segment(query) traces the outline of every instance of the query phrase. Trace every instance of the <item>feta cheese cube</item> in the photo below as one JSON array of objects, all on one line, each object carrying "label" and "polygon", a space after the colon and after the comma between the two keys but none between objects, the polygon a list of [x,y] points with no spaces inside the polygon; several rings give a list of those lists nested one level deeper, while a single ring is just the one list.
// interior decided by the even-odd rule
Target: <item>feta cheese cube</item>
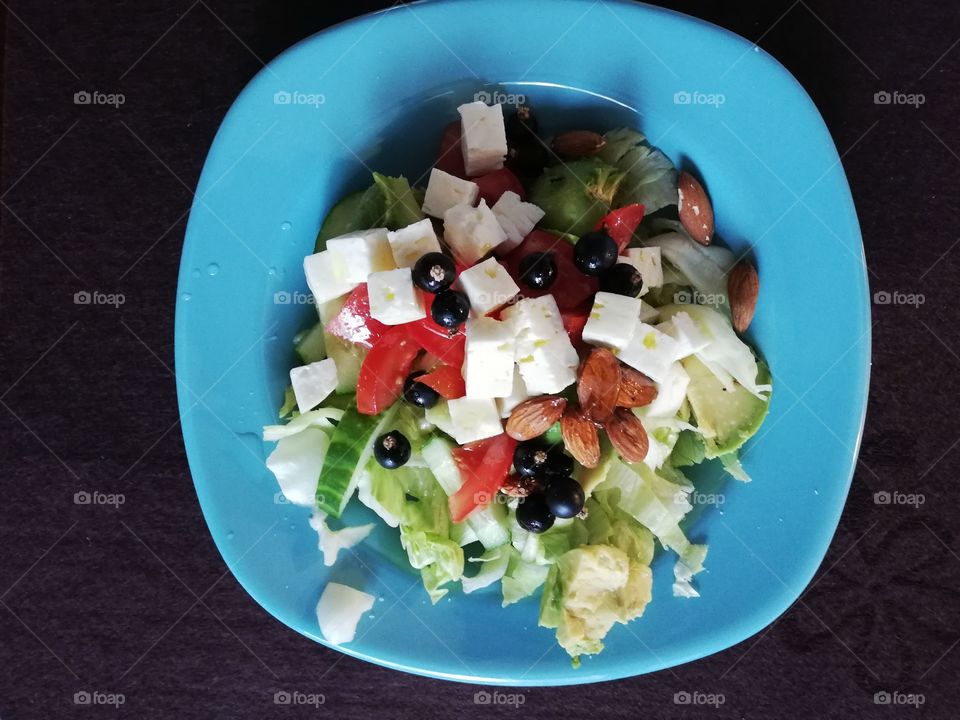
[{"label": "feta cheese cube", "polygon": [[477,200],[479,193],[479,187],[476,183],[456,177],[437,168],[432,168],[430,175],[422,208],[425,214],[442,219],[446,211],[456,205],[464,203],[472,206]]},{"label": "feta cheese cube", "polygon": [[463,444],[501,434],[503,430],[500,418],[495,401],[490,398],[465,398],[448,400],[447,404],[454,432],[454,437],[458,444]]},{"label": "feta cheese cube", "polygon": [[679,346],[678,342],[668,335],[645,323],[638,323],[630,342],[618,353],[619,359],[638,370],[657,382],[662,381],[666,376],[671,365],[675,362]]},{"label": "feta cheese cube", "polygon": [[509,252],[519,245],[545,215],[545,211],[534,204],[522,201],[517,193],[510,191],[505,191],[491,209],[505,233],[508,239],[498,247],[498,252]]},{"label": "feta cheese cube", "polygon": [[498,104],[490,106],[480,101],[462,105],[457,108],[461,118],[461,146],[467,175],[471,177],[484,174],[501,168],[508,150],[507,145],[502,106]]},{"label": "feta cheese cube", "polygon": [[455,438],[455,429],[451,417],[447,401],[441,399],[436,405],[425,410],[425,420],[434,425],[443,432]]},{"label": "feta cheese cube", "polygon": [[513,376],[513,383],[511,391],[508,396],[497,399],[497,405],[502,418],[508,418],[515,408],[530,397],[522,378],[518,367],[514,365]]},{"label": "feta cheese cube", "polygon": [[338,385],[337,368],[335,362],[332,357],[303,366],[290,369],[290,380],[300,413],[304,413],[314,409],[334,391]]},{"label": "feta cheese cube", "polygon": [[406,267],[397,269],[373,273],[368,277],[368,290],[371,317],[387,325],[396,325],[424,318],[426,314],[421,297],[414,287],[410,268]]},{"label": "feta cheese cube", "polygon": [[458,260],[467,265],[472,265],[485,256],[506,240],[506,235],[485,200],[481,200],[476,208],[464,202],[447,210],[444,215],[444,238]]},{"label": "feta cheese cube", "polygon": [[396,268],[396,266],[388,239],[388,232],[386,228],[376,228],[343,235],[327,240],[326,248],[331,254],[335,273],[347,282],[361,283],[366,282],[368,274]]},{"label": "feta cheese cube", "polygon": [[628,261],[635,266],[640,273],[643,280],[643,288],[640,294],[646,294],[650,288],[661,287],[664,283],[664,279],[661,256],[661,249],[657,246],[647,248],[630,248],[627,252]]},{"label": "feta cheese cube", "polygon": [[673,418],[679,411],[685,399],[690,380],[689,376],[680,362],[675,362],[669,365],[663,376],[657,383],[658,393],[652,403],[638,410],[643,417],[654,418]]},{"label": "feta cheese cube", "polygon": [[515,347],[513,327],[510,323],[485,317],[468,320],[465,327],[466,340],[465,381],[467,398],[495,398],[508,396],[513,388],[514,362]]},{"label": "feta cheese cube", "polygon": [[321,305],[348,293],[354,289],[359,283],[346,281],[339,277],[336,271],[336,264],[330,251],[326,250],[319,253],[309,255],[304,258],[304,271],[307,283],[317,306]]},{"label": "feta cheese cube", "polygon": [[639,299],[603,291],[596,293],[593,306],[583,331],[583,338],[586,342],[603,347],[620,350],[627,346],[639,321],[642,304]]},{"label": "feta cheese cube", "polygon": [[458,286],[468,297],[472,311],[479,315],[485,315],[505,305],[519,293],[520,289],[508,272],[502,265],[492,257],[461,272],[457,282]]},{"label": "feta cheese cube", "polygon": [[566,335],[547,340],[536,341],[535,346],[530,354],[517,358],[517,364],[528,392],[533,395],[557,393],[576,382],[576,374],[577,362],[569,363],[570,352],[576,357],[576,352]]},{"label": "feta cheese cube", "polygon": [[709,345],[711,338],[686,312],[678,312],[668,321],[655,326],[676,340],[678,345],[676,361],[699,352]]},{"label": "feta cheese cube", "polygon": [[503,319],[513,324],[516,335],[516,359],[522,379],[530,395],[559,392],[575,381],[579,358],[564,328],[561,315],[553,296],[549,294],[536,298],[522,300],[500,313]]},{"label": "feta cheese cube", "polygon": [[441,248],[430,218],[426,218],[396,231],[388,231],[388,240],[395,263],[398,268],[412,267],[420,257],[430,252],[440,252]]}]

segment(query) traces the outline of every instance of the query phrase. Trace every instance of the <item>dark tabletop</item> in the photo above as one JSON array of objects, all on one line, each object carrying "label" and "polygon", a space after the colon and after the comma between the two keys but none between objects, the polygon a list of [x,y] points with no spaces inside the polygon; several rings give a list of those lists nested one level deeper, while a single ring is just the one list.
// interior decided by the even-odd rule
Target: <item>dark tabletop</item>
[{"label": "dark tabletop", "polygon": [[[860,216],[873,291],[921,295],[923,303],[874,304],[874,370],[866,431],[850,498],[832,545],[812,585],[778,621],[755,637],[707,659],[644,677],[585,687],[521,690],[522,707],[476,705],[476,687],[408,676],[344,657],[282,626],[253,601],[227,571],[206,530],[185,461],[172,373],[174,297],[185,219],[207,149],[228,106],[250,77],[284,48],[321,28],[387,3],[193,0],[66,3],[18,0],[7,5],[4,39],[0,376],[0,476],[0,719],[88,716],[203,718],[289,716],[440,718],[490,715],[544,717],[910,717],[955,717],[960,685],[960,532],[956,524],[960,377],[960,231],[957,227],[960,178],[960,12],[955,2],[669,2],[756,41],[788,67],[813,97],[840,150]],[[96,290],[125,296],[120,307],[75,304],[74,293]],[[76,505],[75,492],[123,493],[120,507]],[[93,90],[125,96],[121,106],[75,104],[74,93]],[[301,692],[323,706],[277,707],[276,691]],[[714,694],[719,706],[676,704],[678,692]],[[912,104],[874,102],[881,91],[923,95]],[[881,493],[903,493],[885,505]]]}]

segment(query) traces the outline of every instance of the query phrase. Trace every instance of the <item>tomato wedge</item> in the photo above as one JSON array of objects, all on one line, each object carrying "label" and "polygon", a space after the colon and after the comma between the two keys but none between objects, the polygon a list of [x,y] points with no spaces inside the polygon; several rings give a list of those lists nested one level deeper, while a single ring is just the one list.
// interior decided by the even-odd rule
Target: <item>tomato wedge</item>
[{"label": "tomato wedge", "polygon": [[525,197],[525,191],[523,185],[514,173],[505,167],[492,172],[472,179],[479,187],[479,198],[486,200],[487,204],[492,207],[500,198],[505,191],[512,191],[519,195],[522,201]]},{"label": "tomato wedge", "polygon": [[353,290],[337,314],[331,318],[326,327],[327,332],[348,342],[360,345],[369,349],[375,345],[389,327],[371,317],[369,297],[366,283],[362,283]]},{"label": "tomato wedge", "polygon": [[404,382],[421,347],[410,336],[406,326],[400,325],[389,328],[367,354],[363,361],[359,372],[357,386],[357,409],[361,414],[376,415],[390,407],[401,394]]},{"label": "tomato wedge", "polygon": [[444,129],[441,139],[438,157],[434,167],[461,178],[466,178],[466,172],[461,147],[461,122],[458,120],[447,125]]},{"label": "tomato wedge", "polygon": [[462,477],[463,483],[458,491],[449,497],[449,503],[451,518],[454,522],[461,522],[475,509],[489,505],[504,482],[509,472],[517,442],[505,434],[467,444],[454,450],[453,455]]},{"label": "tomato wedge", "polygon": [[592,308],[592,303],[587,303],[577,308],[560,311],[564,327],[571,341],[575,348],[581,349],[583,345],[582,334]]},{"label": "tomato wedge", "polygon": [[[534,229],[519,246],[504,258],[504,262],[511,275],[521,288],[523,295],[527,297],[538,297],[549,293],[553,294],[560,310],[576,308],[594,295],[599,288],[598,280],[582,273],[573,262],[573,245],[566,240],[544,231]],[[531,288],[523,282],[520,271],[520,264],[524,257],[535,252],[553,252],[557,270],[557,276],[550,288],[543,290]]]},{"label": "tomato wedge", "polygon": [[608,233],[616,242],[621,253],[626,249],[644,216],[644,205],[635,203],[612,211],[600,220],[593,230],[606,229]]},{"label": "tomato wedge", "polygon": [[423,319],[406,324],[402,326],[407,329],[409,335],[418,345],[443,363],[458,368],[462,367],[465,356],[465,332],[463,324],[452,334],[446,329],[434,322],[431,316],[431,308],[434,295],[423,293],[423,299],[427,317]]},{"label": "tomato wedge", "polygon": [[428,373],[418,377],[417,381],[430,387],[446,399],[455,399],[462,398],[465,394],[465,382],[461,370],[457,367],[449,365],[443,365]]}]

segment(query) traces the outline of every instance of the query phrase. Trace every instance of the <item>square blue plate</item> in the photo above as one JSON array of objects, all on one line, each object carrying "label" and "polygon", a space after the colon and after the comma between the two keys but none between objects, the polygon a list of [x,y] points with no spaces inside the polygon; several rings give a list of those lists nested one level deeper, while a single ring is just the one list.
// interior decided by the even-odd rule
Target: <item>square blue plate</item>
[{"label": "square blue plate", "polygon": [[[246,87],[227,114],[207,158],[189,220],[180,273],[176,321],[176,360],[183,433],[197,493],[216,544],[236,578],[264,608],[290,627],[320,642],[314,604],[330,579],[358,586],[381,598],[344,652],[385,666],[447,679],[505,685],[552,685],[608,680],[662,669],[725,649],[764,628],[793,602],[815,573],[836,528],[855,466],[867,396],[871,326],[862,246],[851,196],[835,146],[812,101],[787,71],[752,44],[717,27],[668,11],[638,4],[581,0],[444,0],[400,7],[347,22],[303,41],[274,60]],[[776,374],[770,416],[743,456],[752,484],[724,481],[719,467],[705,467],[698,479],[706,493],[722,488],[724,504],[699,511],[688,528],[693,539],[711,544],[706,571],[697,577],[700,599],[676,599],[671,594],[672,558],[661,552],[654,566],[654,598],[642,619],[611,631],[605,651],[575,670],[549,630],[538,628],[536,599],[502,609],[497,587],[467,597],[457,590],[434,607],[403,561],[395,534],[385,527],[331,569],[323,566],[306,510],[284,504],[265,462],[260,427],[274,422],[292,361],[291,337],[314,317],[301,269],[323,217],[338,197],[369,184],[371,168],[424,183],[444,125],[456,118],[455,107],[478,93],[524,96],[535,107],[547,134],[562,129],[638,126],[677,163],[704,178],[716,210],[718,235],[738,253],[753,246],[762,289],[750,337]],[[348,523],[370,519],[364,507],[350,508]]]}]

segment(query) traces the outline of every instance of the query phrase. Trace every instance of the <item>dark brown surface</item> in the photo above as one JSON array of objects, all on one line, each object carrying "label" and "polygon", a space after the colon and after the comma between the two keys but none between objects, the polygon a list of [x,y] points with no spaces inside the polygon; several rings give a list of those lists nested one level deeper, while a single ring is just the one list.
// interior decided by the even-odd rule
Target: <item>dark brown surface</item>
[{"label": "dark brown surface", "polygon": [[[557,717],[893,717],[919,714],[912,706],[884,707],[873,703],[876,692],[923,693],[926,717],[956,717],[960,660],[957,405],[960,387],[958,182],[960,178],[960,10],[951,2],[676,2],[674,6],[757,40],[792,71],[817,102],[843,156],[861,219],[873,291],[923,293],[923,305],[875,305],[872,396],[859,468],[837,536],[815,581],[794,607],[764,633],[718,655],[655,675],[589,687],[522,690],[523,708],[476,705],[477,688],[406,676],[340,656],[284,628],[253,602],[229,575],[208,535],[189,479],[178,424],[172,364],[175,284],[186,213],[210,140],[232,99],[262,64],[295,41],[346,17],[384,4],[271,1],[57,3],[12,2],[5,31],[0,309],[2,491],[0,506],[0,719],[88,716],[205,718],[332,715],[340,718]],[[119,509],[74,505],[74,492],[94,489],[125,494]],[[125,294],[120,309],[73,304],[73,294],[84,289]],[[74,105],[73,94],[84,89],[125,94],[121,108]],[[272,698],[278,689],[325,696],[323,707],[277,707]],[[121,709],[75,706],[75,691],[124,694]],[[723,694],[720,708],[677,705],[673,695],[681,691]],[[920,108],[873,103],[880,90],[925,94]],[[874,492],[922,493],[920,507],[877,504]]]}]

